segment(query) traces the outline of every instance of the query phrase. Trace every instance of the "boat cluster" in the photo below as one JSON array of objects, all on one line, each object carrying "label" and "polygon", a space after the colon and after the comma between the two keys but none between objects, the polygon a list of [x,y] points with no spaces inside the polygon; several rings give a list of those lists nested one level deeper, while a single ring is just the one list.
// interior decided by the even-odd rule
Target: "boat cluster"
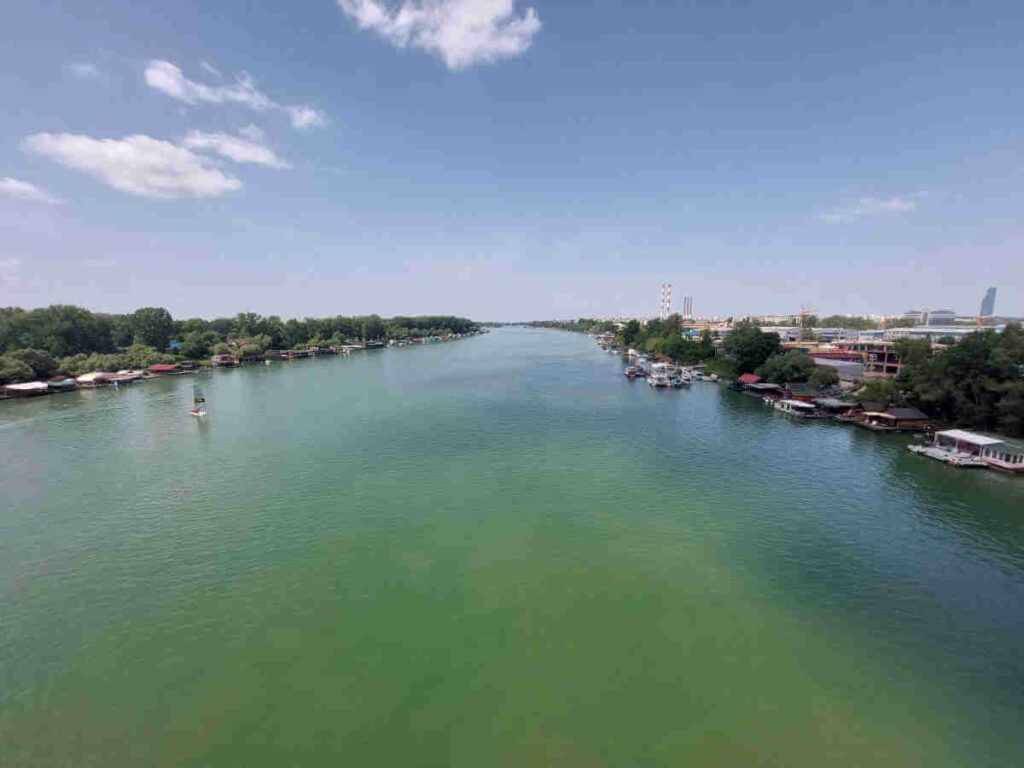
[{"label": "boat cluster", "polygon": [[645,379],[651,388],[674,388],[679,389],[691,386],[694,381],[718,381],[718,376],[713,373],[705,373],[701,366],[690,367],[680,366],[667,362],[652,362],[647,356],[634,353],[631,357],[632,361],[624,370],[624,375],[631,380],[639,378]]}]

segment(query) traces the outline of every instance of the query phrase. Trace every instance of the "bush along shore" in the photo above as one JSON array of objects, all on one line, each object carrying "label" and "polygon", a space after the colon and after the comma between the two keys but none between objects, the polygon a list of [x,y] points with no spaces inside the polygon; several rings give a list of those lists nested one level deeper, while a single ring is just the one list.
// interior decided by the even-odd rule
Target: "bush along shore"
[{"label": "bush along shore", "polygon": [[468,319],[451,316],[426,316],[382,318],[378,316],[292,319],[283,322],[278,316],[263,317],[254,313],[240,313],[232,318],[175,320],[164,308],[144,308],[127,315],[98,314],[74,306],[53,306],[41,309],[0,308],[0,397],[22,397],[91,386],[119,383],[153,376],[193,372],[209,367],[223,367],[334,354],[344,354],[352,351],[454,340],[482,332],[480,325]]}]

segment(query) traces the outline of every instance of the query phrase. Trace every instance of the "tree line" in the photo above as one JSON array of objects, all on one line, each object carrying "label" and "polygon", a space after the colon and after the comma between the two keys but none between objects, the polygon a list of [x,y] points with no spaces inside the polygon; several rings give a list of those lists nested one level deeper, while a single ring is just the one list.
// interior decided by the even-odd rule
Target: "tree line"
[{"label": "tree line", "polygon": [[613,333],[618,329],[615,321],[590,318],[579,318],[575,320],[562,321],[558,320],[547,320],[533,321],[522,323],[527,327],[557,329],[585,333]]},{"label": "tree line", "polygon": [[[841,328],[853,330],[876,330],[881,328],[880,322],[870,317],[858,316],[832,315],[819,318],[815,315],[808,314],[801,318],[796,316],[782,321],[759,322],[762,327],[784,327],[799,326],[803,328]],[[886,322],[886,328],[911,327],[917,324],[912,318],[889,318]]]},{"label": "tree line", "polygon": [[343,316],[283,320],[278,316],[263,316],[249,311],[210,320],[199,318],[175,320],[165,308],[145,307],[128,314],[105,314],[70,305],[57,305],[29,310],[12,307],[0,308],[0,384],[49,377],[61,372],[74,376],[92,370],[119,370],[184,359],[199,360],[214,354],[258,355],[269,349],[295,349],[315,345],[333,345],[372,340],[398,339],[469,332],[479,327],[470,319],[451,316]]}]

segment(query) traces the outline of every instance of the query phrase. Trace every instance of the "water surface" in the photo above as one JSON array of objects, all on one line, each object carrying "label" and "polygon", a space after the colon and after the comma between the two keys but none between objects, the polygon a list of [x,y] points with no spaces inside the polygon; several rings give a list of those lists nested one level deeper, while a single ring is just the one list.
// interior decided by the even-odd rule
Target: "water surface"
[{"label": "water surface", "polygon": [[172,377],[129,387],[0,404],[0,601],[0,766],[263,766],[335,764],[424,766],[821,765],[1019,766],[1024,748],[1024,479],[957,471],[908,453],[905,440],[830,423],[801,423],[716,385],[698,383],[687,391],[656,391],[620,376],[621,363],[578,334],[505,328],[462,342],[215,372],[201,378],[211,414],[204,422],[187,416],[193,377]]}]

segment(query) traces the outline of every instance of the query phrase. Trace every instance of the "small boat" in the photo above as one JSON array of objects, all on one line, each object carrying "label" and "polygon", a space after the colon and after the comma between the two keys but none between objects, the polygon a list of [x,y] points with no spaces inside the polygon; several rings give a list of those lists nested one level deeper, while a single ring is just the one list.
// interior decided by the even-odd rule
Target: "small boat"
[{"label": "small boat", "polygon": [[198,387],[194,385],[193,390],[193,407],[190,412],[190,415],[197,417],[202,417],[208,414],[207,413],[205,405],[206,401],[204,395]]},{"label": "small boat", "polygon": [[772,404],[775,409],[794,416],[805,418],[820,418],[822,415],[818,408],[813,404],[791,399],[779,399]]},{"label": "small boat", "polygon": [[688,378],[681,375],[676,377],[672,381],[673,387],[677,389],[690,386],[692,381]]}]

